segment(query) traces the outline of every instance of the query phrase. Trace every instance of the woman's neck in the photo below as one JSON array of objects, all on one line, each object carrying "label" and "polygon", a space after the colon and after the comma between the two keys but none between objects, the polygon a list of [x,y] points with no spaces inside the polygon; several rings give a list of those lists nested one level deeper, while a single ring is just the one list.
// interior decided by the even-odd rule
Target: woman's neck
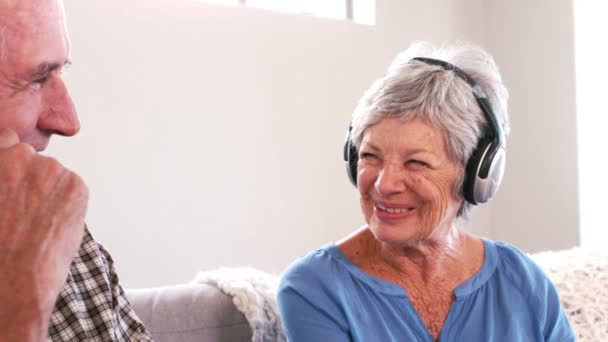
[{"label": "woman's neck", "polygon": [[390,281],[397,282],[401,279],[407,279],[428,284],[439,281],[445,284],[446,280],[456,286],[470,278],[480,269],[484,259],[483,246],[482,240],[453,226],[449,231],[408,245],[396,246],[385,243],[376,239],[368,228],[363,229],[338,244],[344,253],[357,265],[364,270],[375,275]]},{"label": "woman's neck", "polygon": [[454,227],[446,233],[439,236],[432,236],[427,239],[409,245],[399,246],[393,246],[375,239],[371,240],[373,250],[371,256],[377,258],[377,262],[382,263],[399,273],[412,279],[419,279],[425,282],[430,281],[438,277],[445,278],[446,272],[452,269],[457,268],[465,262],[467,245],[472,237]]}]

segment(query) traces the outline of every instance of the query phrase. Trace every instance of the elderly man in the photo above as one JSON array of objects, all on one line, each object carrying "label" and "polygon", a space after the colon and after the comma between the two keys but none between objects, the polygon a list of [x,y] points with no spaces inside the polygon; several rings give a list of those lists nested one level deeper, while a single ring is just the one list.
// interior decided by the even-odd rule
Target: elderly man
[{"label": "elderly man", "polygon": [[69,61],[69,42],[65,26],[62,0],[0,0],[0,341],[42,341],[47,339],[61,341],[150,341],[150,337],[130,306],[118,281],[110,255],[93,239],[84,224],[88,198],[87,188],[79,176],[67,169],[54,159],[40,155],[36,152],[44,150],[53,134],[72,136],[78,132],[79,124],[74,106],[61,76],[62,69]]}]

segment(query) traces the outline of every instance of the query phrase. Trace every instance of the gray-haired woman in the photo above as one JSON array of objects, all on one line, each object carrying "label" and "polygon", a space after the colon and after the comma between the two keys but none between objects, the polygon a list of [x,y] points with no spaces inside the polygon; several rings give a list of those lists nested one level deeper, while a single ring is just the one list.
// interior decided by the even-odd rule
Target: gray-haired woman
[{"label": "gray-haired woman", "polygon": [[436,48],[420,43],[412,46],[397,57],[383,77],[374,83],[360,101],[354,113],[345,148],[345,159],[349,176],[358,189],[366,226],[340,241],[311,252],[294,263],[283,276],[277,299],[289,341],[574,341],[574,334],[559,300],[555,287],[538,266],[515,247],[476,236],[457,227],[458,220],[466,217],[473,205],[486,202],[495,194],[501,181],[505,158],[505,139],[508,132],[507,93],[492,57],[478,47],[467,45]]}]

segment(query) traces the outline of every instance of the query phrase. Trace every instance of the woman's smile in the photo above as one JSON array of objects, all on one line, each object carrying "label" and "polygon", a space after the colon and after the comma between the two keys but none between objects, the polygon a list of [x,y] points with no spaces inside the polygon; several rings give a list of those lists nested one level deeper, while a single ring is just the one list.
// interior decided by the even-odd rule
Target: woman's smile
[{"label": "woman's smile", "polygon": [[398,220],[403,219],[409,217],[415,213],[416,208],[408,205],[397,205],[383,204],[376,202],[374,208],[374,215],[378,217],[380,220],[387,221]]}]

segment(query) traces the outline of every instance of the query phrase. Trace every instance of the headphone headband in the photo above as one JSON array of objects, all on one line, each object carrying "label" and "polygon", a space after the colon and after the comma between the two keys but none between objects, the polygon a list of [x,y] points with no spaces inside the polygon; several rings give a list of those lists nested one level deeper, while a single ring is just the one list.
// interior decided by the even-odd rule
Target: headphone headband
[{"label": "headphone headband", "polygon": [[489,128],[490,138],[497,141],[498,145],[502,147],[504,146],[504,134],[501,126],[497,121],[496,117],[490,105],[486,94],[478,83],[463,70],[456,66],[445,61],[432,58],[422,57],[414,57],[409,61],[418,61],[426,64],[439,66],[446,70],[452,71],[459,77],[472,87],[472,92],[488,123]]}]

